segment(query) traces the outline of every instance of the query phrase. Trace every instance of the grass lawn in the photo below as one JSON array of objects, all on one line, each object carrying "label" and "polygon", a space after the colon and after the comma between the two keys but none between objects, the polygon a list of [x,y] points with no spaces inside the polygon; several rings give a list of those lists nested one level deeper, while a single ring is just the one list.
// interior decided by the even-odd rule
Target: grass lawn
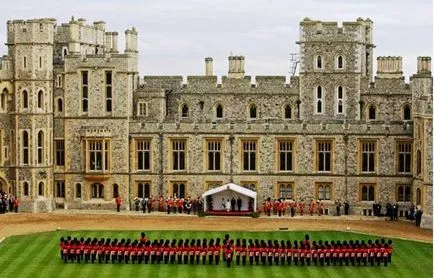
[{"label": "grass lawn", "polygon": [[[69,235],[79,237],[92,237],[128,238],[135,239],[139,237],[140,231],[90,231],[68,232],[57,232],[39,233],[23,236],[15,236],[8,238],[0,244],[0,277],[110,277],[213,277],[217,278],[234,277],[302,277],[413,277],[421,278],[432,277],[433,265],[433,245],[424,243],[393,239],[394,252],[391,265],[378,267],[324,266],[253,266],[237,266],[233,263],[232,268],[226,268],[222,261],[217,265],[154,265],[98,264],[71,263],[65,264],[61,261],[58,243],[60,237]],[[306,232],[294,232],[280,231],[278,232],[229,232],[231,238],[293,240],[302,240]],[[157,231],[149,231],[146,236],[151,239],[161,239],[184,238],[194,239],[224,237],[225,232]],[[336,232],[309,232],[312,240],[361,240],[376,239],[376,237],[352,233]]]}]

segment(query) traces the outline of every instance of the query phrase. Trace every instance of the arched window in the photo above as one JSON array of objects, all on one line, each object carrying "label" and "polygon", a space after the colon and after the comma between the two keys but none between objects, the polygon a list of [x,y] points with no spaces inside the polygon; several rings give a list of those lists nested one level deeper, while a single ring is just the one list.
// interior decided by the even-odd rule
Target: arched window
[{"label": "arched window", "polygon": [[422,202],[421,197],[421,192],[420,188],[417,188],[416,193],[416,205],[420,205],[422,203],[421,200]]},{"label": "arched window", "polygon": [[173,193],[174,197],[175,195],[179,198],[185,198],[185,184],[183,183],[174,183],[173,186]]},{"label": "arched window", "polygon": [[43,92],[41,89],[38,93],[37,100],[37,107],[40,109],[44,108],[43,107],[43,100],[44,102]]},{"label": "arched window", "polygon": [[368,109],[368,119],[371,120],[376,120],[376,107],[374,105],[370,105]]},{"label": "arched window", "polygon": [[405,105],[403,108],[403,120],[411,120],[411,109],[410,105]]},{"label": "arched window", "polygon": [[183,104],[181,110],[181,118],[188,118],[189,114],[189,109],[187,105],[188,104]]},{"label": "arched window", "polygon": [[58,98],[57,101],[57,110],[58,112],[62,112],[63,110],[63,100],[60,98]]},{"label": "arched window", "polygon": [[411,188],[410,186],[406,186],[404,192],[404,201],[406,202],[410,202],[411,200]]},{"label": "arched window", "polygon": [[292,117],[292,110],[290,105],[288,103],[286,106],[285,104],[284,113],[284,119],[291,119]]},{"label": "arched window", "polygon": [[223,118],[223,106],[220,104],[218,104],[216,108],[216,118],[219,119]]},{"label": "arched window", "polygon": [[81,198],[82,194],[81,189],[81,184],[79,183],[77,183],[75,187],[75,194],[76,198]]},{"label": "arched window", "polygon": [[63,47],[62,52],[62,60],[64,60],[65,56],[68,55],[68,48],[67,47]]},{"label": "arched window", "polygon": [[249,107],[249,118],[252,119],[256,119],[257,117],[257,108],[255,104],[251,104]]},{"label": "arched window", "polygon": [[375,199],[375,189],[374,185],[369,185],[369,184],[367,185],[363,185],[361,189],[362,193],[361,198],[362,201],[374,201]]},{"label": "arched window", "polygon": [[318,69],[322,69],[323,67],[322,58],[321,56],[317,56],[316,58],[315,65],[316,63],[316,68]]},{"label": "arched window", "polygon": [[418,150],[416,156],[417,156],[416,159],[416,175],[420,175],[421,173],[421,152],[422,151]]},{"label": "arched window", "polygon": [[100,198],[100,199],[104,198],[104,188],[102,184],[98,183],[94,183],[93,185],[92,183],[92,198]]},{"label": "arched window", "polygon": [[28,133],[27,131],[23,131],[22,143],[23,147],[23,164],[29,164],[29,138]]},{"label": "arched window", "polygon": [[119,188],[118,184],[113,184],[113,198],[117,198],[119,195]]},{"label": "arched window", "polygon": [[316,108],[315,110],[317,114],[322,114],[324,110],[323,107],[324,103],[323,98],[324,98],[323,91],[321,86],[318,86],[316,89],[315,97],[316,101]]},{"label": "arched window", "polygon": [[370,198],[367,200],[371,201],[374,201],[375,197],[375,190],[373,185],[369,186],[368,198]]},{"label": "arched window", "polygon": [[38,195],[40,196],[44,196],[44,183],[42,182],[40,182],[38,186]]},{"label": "arched window", "polygon": [[337,65],[336,65],[338,69],[343,69],[344,67],[344,58],[342,56],[338,56],[337,59]]},{"label": "arched window", "polygon": [[22,107],[23,109],[27,109],[28,107],[28,93],[25,89],[22,93]]},{"label": "arched window", "polygon": [[337,99],[337,114],[343,114],[344,112],[344,90],[342,86],[338,86],[337,89],[336,95]]},{"label": "arched window", "polygon": [[37,160],[38,164],[42,164],[43,162],[44,140],[44,136],[43,131],[39,131],[38,133],[37,140]]},{"label": "arched window", "polygon": [[27,182],[24,182],[23,185],[23,195],[25,196],[29,196],[29,186]]},{"label": "arched window", "polygon": [[5,88],[0,95],[0,110],[5,111],[7,110],[7,96],[8,92],[6,88]]},{"label": "arched window", "polygon": [[138,192],[138,198],[149,198],[150,196],[150,187],[149,183],[138,183]]}]

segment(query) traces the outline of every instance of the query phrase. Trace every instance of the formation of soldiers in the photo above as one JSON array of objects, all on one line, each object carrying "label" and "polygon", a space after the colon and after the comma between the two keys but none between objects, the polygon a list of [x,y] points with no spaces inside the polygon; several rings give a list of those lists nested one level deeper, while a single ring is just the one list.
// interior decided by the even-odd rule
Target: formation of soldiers
[{"label": "formation of soldiers", "polygon": [[19,203],[19,199],[2,191],[0,191],[0,214],[3,214],[9,212],[14,212],[12,211],[18,212]]},{"label": "formation of soldiers", "polygon": [[311,241],[308,234],[302,241],[254,240],[239,239],[233,240],[226,234],[223,240],[218,239],[208,239],[153,240],[147,239],[145,233],[142,232],[140,238],[136,240],[124,239],[108,239],[74,238],[68,237],[60,239],[60,251],[61,259],[65,262],[106,263],[159,264],[188,264],[219,265],[221,257],[228,268],[235,258],[236,265],[292,265],[299,266],[309,265],[321,266],[340,265],[353,266],[382,265],[386,266],[391,262],[393,249],[391,240],[361,240]]},{"label": "formation of soldiers", "polygon": [[203,211],[203,202],[199,195],[196,199],[192,199],[189,195],[187,198],[177,198],[176,194],[172,197],[170,196],[166,198],[162,196],[156,198],[153,196],[149,197],[141,198],[136,197],[134,200],[135,204],[135,210],[138,211],[142,210],[144,214],[146,212],[150,213],[156,210],[161,212],[174,213],[178,213],[195,214],[199,211]]},{"label": "formation of soldiers", "polygon": [[299,201],[295,201],[287,199],[274,199],[268,198],[265,202],[263,208],[264,213],[269,216],[272,214],[280,216],[289,215],[293,217],[297,214],[302,216],[306,214],[310,214],[311,216],[316,215],[320,216],[324,214],[324,207],[321,201],[319,200],[316,201],[312,200],[309,202],[301,200]]}]

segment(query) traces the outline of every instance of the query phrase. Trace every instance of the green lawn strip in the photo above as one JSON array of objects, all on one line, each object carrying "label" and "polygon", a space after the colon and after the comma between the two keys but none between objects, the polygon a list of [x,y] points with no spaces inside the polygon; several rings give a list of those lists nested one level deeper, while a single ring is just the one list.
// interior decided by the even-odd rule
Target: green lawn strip
[{"label": "green lawn strip", "polygon": [[32,236],[28,236],[23,240],[25,240],[20,247],[18,255],[12,257],[7,254],[5,261],[7,262],[6,266],[2,269],[2,273],[14,275],[19,274],[25,275],[28,270],[28,267],[34,266],[33,260],[40,251],[41,246],[40,241],[36,238]]}]

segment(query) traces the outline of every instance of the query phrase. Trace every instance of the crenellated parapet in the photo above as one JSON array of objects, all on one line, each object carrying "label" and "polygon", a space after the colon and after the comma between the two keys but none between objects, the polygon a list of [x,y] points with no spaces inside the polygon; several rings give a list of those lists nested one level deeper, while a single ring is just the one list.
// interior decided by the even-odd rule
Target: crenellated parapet
[{"label": "crenellated parapet", "polygon": [[402,57],[398,56],[379,56],[381,57],[377,57],[377,78],[404,78],[403,76],[402,65]]}]

